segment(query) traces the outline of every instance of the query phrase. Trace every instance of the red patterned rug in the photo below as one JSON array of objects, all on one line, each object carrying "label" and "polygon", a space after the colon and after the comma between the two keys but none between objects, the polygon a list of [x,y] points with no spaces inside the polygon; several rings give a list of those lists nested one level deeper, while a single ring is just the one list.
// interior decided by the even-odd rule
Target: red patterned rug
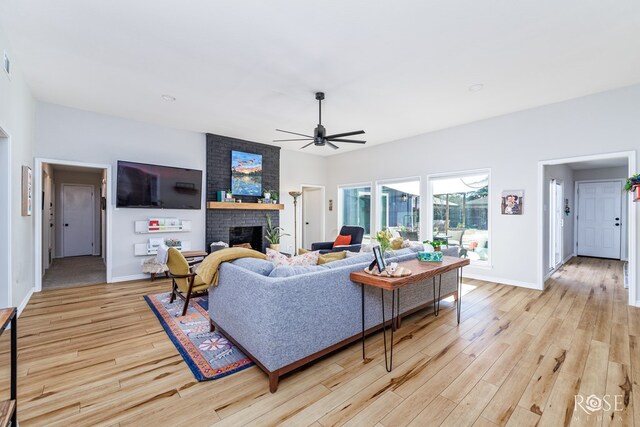
[{"label": "red patterned rug", "polygon": [[173,303],[169,303],[171,293],[161,293],[144,297],[169,337],[198,381],[213,380],[242,370],[252,366],[253,362],[223,335],[217,332],[209,332],[208,297],[192,298],[186,316],[181,316],[184,301],[178,298]]}]

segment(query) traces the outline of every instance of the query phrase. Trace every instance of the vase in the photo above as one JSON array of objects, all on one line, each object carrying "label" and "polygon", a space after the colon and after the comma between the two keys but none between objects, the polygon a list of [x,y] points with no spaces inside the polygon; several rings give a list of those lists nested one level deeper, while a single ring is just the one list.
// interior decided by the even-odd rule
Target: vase
[{"label": "vase", "polygon": [[280,250],[280,244],[270,244],[270,247],[271,249],[279,252]]},{"label": "vase", "polygon": [[439,252],[441,251],[441,247],[435,247],[434,250],[435,252]]},{"label": "vase", "polygon": [[636,202],[640,201],[640,185],[635,185],[633,189],[634,190],[633,195],[633,201]]}]

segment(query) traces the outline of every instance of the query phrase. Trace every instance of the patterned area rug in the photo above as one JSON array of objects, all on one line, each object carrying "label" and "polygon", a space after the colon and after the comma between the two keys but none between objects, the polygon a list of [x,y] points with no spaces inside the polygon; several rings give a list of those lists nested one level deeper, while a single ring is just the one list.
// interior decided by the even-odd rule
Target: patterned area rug
[{"label": "patterned area rug", "polygon": [[198,381],[213,380],[242,370],[252,366],[253,362],[221,334],[217,332],[209,332],[208,297],[200,297],[191,299],[189,307],[185,316],[181,316],[184,301],[178,298],[170,305],[170,293],[161,293],[153,295],[145,295],[145,299],[157,317],[165,331],[187,364]]}]

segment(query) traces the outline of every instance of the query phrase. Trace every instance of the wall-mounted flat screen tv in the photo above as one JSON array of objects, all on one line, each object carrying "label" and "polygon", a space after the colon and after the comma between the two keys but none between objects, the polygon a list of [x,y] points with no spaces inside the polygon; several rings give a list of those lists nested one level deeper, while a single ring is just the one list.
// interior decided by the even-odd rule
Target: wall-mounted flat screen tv
[{"label": "wall-mounted flat screen tv", "polygon": [[117,172],[117,194],[116,207],[137,208],[182,209],[201,209],[202,171],[198,170],[122,161],[118,161]]}]

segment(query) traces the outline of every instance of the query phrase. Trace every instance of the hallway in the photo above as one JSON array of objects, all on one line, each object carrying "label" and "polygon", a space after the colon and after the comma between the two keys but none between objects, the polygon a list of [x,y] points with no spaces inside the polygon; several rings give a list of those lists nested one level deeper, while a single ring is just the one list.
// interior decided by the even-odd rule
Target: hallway
[{"label": "hallway", "polygon": [[45,274],[43,278],[42,285],[43,290],[68,288],[92,284],[102,283],[106,282],[106,268],[101,256],[76,256],[78,257],[55,258],[50,267]]}]

